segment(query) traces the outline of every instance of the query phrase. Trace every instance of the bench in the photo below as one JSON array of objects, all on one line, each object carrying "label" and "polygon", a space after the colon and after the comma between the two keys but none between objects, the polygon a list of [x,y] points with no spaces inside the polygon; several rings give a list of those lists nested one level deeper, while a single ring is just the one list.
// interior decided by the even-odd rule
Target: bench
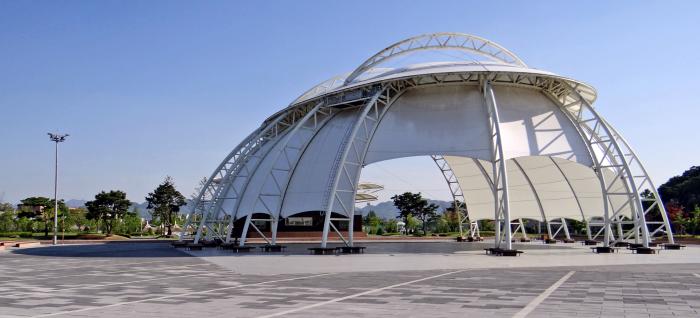
[{"label": "bench", "polygon": [[547,244],[556,244],[557,242],[557,240],[556,239],[552,239],[548,238],[544,240],[544,243]]},{"label": "bench", "polygon": [[201,240],[200,243],[202,246],[207,247],[217,247],[223,243],[221,240],[215,239],[213,240]]},{"label": "bench", "polygon": [[230,250],[234,253],[240,253],[249,252],[255,247],[251,246],[241,246],[235,245],[230,248]]},{"label": "bench", "polygon": [[261,250],[265,252],[282,252],[285,248],[286,250],[286,246],[282,245],[272,244],[265,244],[267,245],[260,246]]},{"label": "bench", "polygon": [[593,245],[594,246],[599,244],[601,242],[599,242],[595,240],[586,240],[581,242],[584,245],[589,246]]},{"label": "bench", "polygon": [[617,252],[618,249],[613,247],[597,246],[595,247],[591,247],[591,250],[596,253],[613,253]]},{"label": "bench", "polygon": [[645,247],[637,247],[637,248],[630,249],[634,252],[632,253],[643,254],[657,254],[657,253],[659,250],[651,248]]},{"label": "bench", "polygon": [[686,247],[685,245],[677,244],[662,244],[663,248],[667,250],[679,250]]},{"label": "bench", "polygon": [[198,251],[203,249],[204,246],[202,244],[196,243],[198,244],[192,243],[188,243],[186,246],[188,250]]},{"label": "bench", "polygon": [[226,243],[227,242],[223,243],[217,248],[224,250],[230,250],[239,245],[237,242],[230,242]]},{"label": "bench", "polygon": [[335,248],[341,252],[341,253],[346,254],[360,254],[364,253],[365,247],[359,246],[344,246],[340,247]]},{"label": "bench", "polygon": [[486,254],[488,254],[498,256],[518,256],[518,255],[523,253],[523,251],[516,250],[510,249],[512,250],[508,250],[499,248],[485,248]]},{"label": "bench", "polygon": [[575,243],[575,240],[573,239],[564,239],[563,242],[566,243]]},{"label": "bench", "polygon": [[171,246],[175,248],[186,247],[187,245],[188,244],[193,242],[191,241],[173,241],[172,243],[171,241]]},{"label": "bench", "polygon": [[531,239],[527,238],[522,238],[521,237],[520,242],[531,242]]},{"label": "bench", "polygon": [[331,248],[329,247],[325,248],[317,247],[315,248],[308,248],[309,251],[314,255],[328,255],[335,254],[336,250],[336,248]]}]

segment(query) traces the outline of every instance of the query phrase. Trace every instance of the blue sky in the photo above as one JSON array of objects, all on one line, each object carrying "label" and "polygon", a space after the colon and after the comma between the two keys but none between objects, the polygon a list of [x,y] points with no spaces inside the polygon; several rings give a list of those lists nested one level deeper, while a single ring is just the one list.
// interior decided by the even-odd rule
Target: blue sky
[{"label": "blue sky", "polygon": [[[100,190],[124,189],[133,201],[143,201],[143,197],[169,174],[183,193],[189,195],[200,178],[209,175],[223,157],[260,122],[319,81],[353,69],[372,54],[394,42],[418,34],[442,31],[464,32],[488,38],[510,49],[533,67],[547,70],[592,84],[600,93],[595,107],[630,140],[658,184],[698,163],[697,123],[700,113],[698,98],[700,1],[519,1],[315,1],[1,1],[0,6],[0,200],[14,202],[31,195],[52,195],[53,146],[45,134],[49,131],[69,132],[72,136],[61,147],[61,196],[68,199],[90,199]],[[422,191],[437,199],[449,196],[431,162],[423,158],[368,166],[365,177],[387,184],[387,193],[407,190]],[[426,169],[406,169],[412,165]]]}]

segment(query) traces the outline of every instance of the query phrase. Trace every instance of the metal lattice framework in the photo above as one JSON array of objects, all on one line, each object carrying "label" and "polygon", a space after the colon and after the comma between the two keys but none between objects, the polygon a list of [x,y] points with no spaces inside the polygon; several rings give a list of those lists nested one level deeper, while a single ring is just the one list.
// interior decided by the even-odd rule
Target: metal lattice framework
[{"label": "metal lattice framework", "polygon": [[351,83],[362,74],[382,63],[395,58],[412,52],[424,50],[461,50],[477,54],[498,62],[526,67],[528,66],[515,55],[500,45],[479,37],[467,34],[459,33],[435,33],[433,34],[426,34],[410,38],[396,43],[390,46],[371,57],[364,62],[345,79],[345,84]]},{"label": "metal lattice framework", "polygon": [[441,172],[447,184],[452,196],[453,206],[459,220],[459,227],[460,237],[464,237],[464,225],[467,225],[469,229],[469,236],[473,237],[478,234],[474,231],[475,228],[469,218],[465,197],[458,179],[454,172],[445,158],[440,155],[433,155],[431,157]]},{"label": "metal lattice framework", "polygon": [[[291,105],[268,119],[229,154],[203,186],[187,219],[183,232],[195,232],[195,242],[204,237],[230,241],[235,220],[246,218],[239,244],[244,245],[250,225],[271,244],[276,243],[276,229],[287,199],[291,180],[309,146],[324,127],[340,114],[351,119],[341,138],[339,148],[331,162],[320,211],[324,216],[321,246],[326,247],[330,231],[334,230],[346,245],[353,246],[352,230],[344,237],[332,221],[348,222],[349,230],[353,228],[354,201],[362,167],[366,164],[368,150],[384,116],[405,92],[422,87],[472,86],[479,89],[486,109],[490,142],[490,177],[484,163],[473,157],[473,162],[486,180],[494,199],[494,219],[496,223],[496,246],[510,249],[513,232],[509,208],[508,162],[512,162],[522,174],[533,193],[543,220],[547,223],[548,234],[553,238],[561,231],[569,238],[565,219],[555,220],[547,218],[540,198],[532,181],[519,161],[507,158],[504,152],[498,101],[493,86],[524,88],[540,91],[555,103],[571,124],[585,145],[603,197],[603,221],[600,225],[586,219],[581,202],[571,181],[553,158],[552,162],[565,181],[586,224],[589,239],[603,233],[605,246],[631,238],[647,246],[654,235],[662,232],[667,234],[669,242],[674,243],[669,220],[656,189],[641,162],[627,141],[591,107],[596,95],[591,87],[572,80],[547,73],[523,70],[527,66],[513,54],[492,42],[473,36],[451,33],[440,33],[407,39],[389,47],[369,59],[348,76],[337,77],[323,83],[305,93]],[[513,70],[490,71],[482,68],[434,73],[426,72],[404,77],[379,78],[360,85],[353,83],[357,77],[387,60],[414,51],[446,48],[466,50],[512,66]],[[469,219],[468,203],[459,180],[445,158],[439,153],[431,156],[444,176],[455,202],[462,202],[455,209],[460,216],[460,233],[464,224],[470,224],[470,236],[478,232],[474,220]],[[253,223],[253,213],[268,213],[272,232],[270,240]],[[646,216],[655,208],[661,211],[663,221],[649,221]],[[254,203],[254,210],[242,209],[244,198]],[[650,189],[654,197],[640,198],[641,189]],[[526,235],[522,218],[514,225]],[[632,220],[622,218],[625,210],[632,210]],[[260,172],[263,160],[268,160],[268,170]],[[251,179],[257,174],[262,181],[253,186]],[[599,225],[601,229],[594,236],[590,227]],[[623,225],[632,225],[627,232],[623,232]],[[559,225],[554,233],[550,225]],[[613,226],[617,227],[617,236],[613,232]],[[613,206],[613,202],[624,202]]]}]

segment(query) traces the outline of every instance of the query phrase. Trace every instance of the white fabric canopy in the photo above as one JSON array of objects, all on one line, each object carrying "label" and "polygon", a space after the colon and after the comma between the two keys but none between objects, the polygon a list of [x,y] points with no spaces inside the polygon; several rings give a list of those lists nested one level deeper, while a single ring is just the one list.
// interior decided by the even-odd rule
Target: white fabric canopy
[{"label": "white fabric canopy", "polygon": [[[506,163],[508,170],[510,213],[512,220],[519,219],[550,220],[564,218],[580,220],[603,216],[604,212],[602,191],[599,181],[592,168],[570,161],[555,157],[537,156],[529,156],[510,159]],[[456,156],[444,156],[454,172],[463,191],[469,215],[471,221],[494,218],[494,197],[491,191],[492,165],[488,161]],[[631,217],[631,210],[622,198],[613,203],[613,208],[622,208],[622,215]],[[612,171],[605,174],[612,176]],[[619,187],[624,187],[621,181]]]}]

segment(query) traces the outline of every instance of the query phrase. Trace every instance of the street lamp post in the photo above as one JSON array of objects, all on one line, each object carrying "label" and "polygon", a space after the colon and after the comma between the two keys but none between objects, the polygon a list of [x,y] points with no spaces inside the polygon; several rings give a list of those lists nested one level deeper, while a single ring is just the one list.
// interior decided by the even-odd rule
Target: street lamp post
[{"label": "street lamp post", "polygon": [[55,202],[54,211],[54,226],[53,245],[57,245],[57,238],[58,216],[58,212],[57,189],[57,178],[58,172],[57,174],[58,166],[58,143],[65,141],[69,134],[64,134],[62,135],[58,134],[48,133],[51,141],[55,142],[55,158],[54,193],[54,204]]}]

